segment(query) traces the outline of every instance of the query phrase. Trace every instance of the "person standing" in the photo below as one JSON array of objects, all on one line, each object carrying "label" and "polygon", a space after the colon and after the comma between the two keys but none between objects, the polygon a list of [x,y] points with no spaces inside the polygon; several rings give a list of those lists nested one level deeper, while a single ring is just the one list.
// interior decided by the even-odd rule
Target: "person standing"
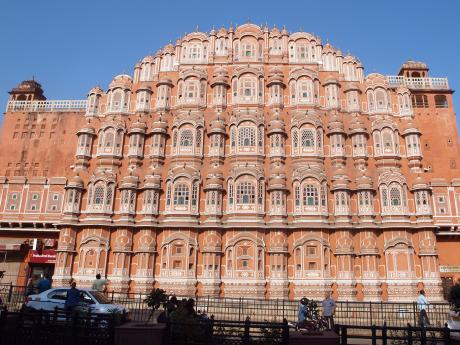
[{"label": "person standing", "polygon": [[47,274],[41,279],[39,281],[37,285],[38,293],[41,293],[47,290],[51,289],[51,280],[49,275]]},{"label": "person standing", "polygon": [[107,284],[107,280],[105,279],[101,279],[101,275],[97,273],[96,278],[93,282],[92,286],[92,290],[103,292],[106,290]]},{"label": "person standing", "polygon": [[81,292],[76,288],[76,282],[72,280],[71,284],[71,288],[67,291],[66,301],[64,306],[66,311],[72,311],[79,305],[80,301],[80,296]]},{"label": "person standing", "polygon": [[300,300],[298,312],[298,321],[299,323],[303,323],[305,321],[307,312],[307,307],[308,301],[305,297]]},{"label": "person standing", "polygon": [[425,291],[423,289],[419,291],[419,294],[417,298],[417,306],[419,313],[419,326],[421,327],[425,327],[430,325],[430,324],[427,313],[429,306],[429,302],[425,295]]},{"label": "person standing", "polygon": [[322,302],[322,306],[323,316],[326,320],[328,324],[328,329],[334,329],[334,321],[333,317],[335,313],[336,306],[336,302],[332,298],[330,292],[326,293],[326,297]]}]

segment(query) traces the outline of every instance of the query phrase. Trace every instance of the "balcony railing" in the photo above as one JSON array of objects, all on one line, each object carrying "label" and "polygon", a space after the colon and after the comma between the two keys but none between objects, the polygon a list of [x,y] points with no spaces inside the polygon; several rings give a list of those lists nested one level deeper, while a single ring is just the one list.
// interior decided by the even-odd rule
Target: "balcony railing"
[{"label": "balcony railing", "polygon": [[448,80],[447,78],[421,78],[398,76],[385,76],[388,82],[390,87],[405,86],[410,89],[432,89],[436,90],[443,89],[449,89]]},{"label": "balcony railing", "polygon": [[62,112],[66,112],[85,111],[87,106],[87,100],[47,100],[43,101],[8,101],[6,111],[26,111],[49,112],[59,111]]}]

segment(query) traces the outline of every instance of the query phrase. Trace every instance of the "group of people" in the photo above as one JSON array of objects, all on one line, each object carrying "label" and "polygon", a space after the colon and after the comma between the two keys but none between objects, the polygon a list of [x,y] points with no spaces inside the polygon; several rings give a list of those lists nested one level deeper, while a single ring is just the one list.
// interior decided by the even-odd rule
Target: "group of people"
[{"label": "group of people", "polygon": [[[422,288],[419,292],[416,302],[419,315],[418,321],[420,327],[426,327],[430,325],[430,323],[427,312],[429,307],[429,302],[425,295],[425,292]],[[326,298],[322,302],[322,315],[327,323],[328,325],[328,329],[334,329],[334,318],[336,307],[336,302],[332,298],[330,293],[326,293]],[[309,311],[307,310],[306,299],[302,298],[299,305],[298,318],[298,322],[303,323],[307,319]]]},{"label": "group of people", "polygon": [[192,298],[187,299],[185,298],[179,301],[176,296],[171,296],[167,302],[164,310],[158,317],[158,322],[166,322],[169,320],[175,322],[185,322],[191,319],[209,319],[206,313],[199,310],[195,312],[195,300]]}]

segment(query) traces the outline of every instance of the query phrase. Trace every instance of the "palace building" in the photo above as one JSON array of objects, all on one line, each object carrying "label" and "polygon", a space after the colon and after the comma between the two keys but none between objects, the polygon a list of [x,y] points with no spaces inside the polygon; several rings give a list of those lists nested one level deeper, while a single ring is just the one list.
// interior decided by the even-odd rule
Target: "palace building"
[{"label": "palace building", "polygon": [[83,100],[47,100],[38,81],[26,80],[10,91],[0,139],[0,268],[10,282],[21,284],[46,272],[52,272],[54,285],[65,284],[73,277],[81,287],[90,285],[97,272],[109,279],[113,291],[147,292],[155,286],[180,295],[270,298],[322,297],[328,289],[340,300],[389,301],[412,300],[423,286],[430,301],[443,300],[443,289],[460,276],[460,173],[459,143],[451,89],[446,78],[432,78],[425,62],[405,61],[397,75],[365,74],[363,65],[355,56],[347,55],[312,34],[246,24],[233,28],[191,33],[135,64],[132,75],[116,75],[105,90],[95,86]]}]

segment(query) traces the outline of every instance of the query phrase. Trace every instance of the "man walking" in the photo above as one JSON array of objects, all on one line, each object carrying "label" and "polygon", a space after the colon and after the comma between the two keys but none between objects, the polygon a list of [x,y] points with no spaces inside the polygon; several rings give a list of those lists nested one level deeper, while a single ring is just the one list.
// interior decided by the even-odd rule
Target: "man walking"
[{"label": "man walking", "polygon": [[427,311],[429,307],[429,303],[425,295],[425,292],[422,288],[422,291],[421,289],[417,298],[417,305],[419,313],[419,326],[421,327],[425,327],[430,325],[429,319],[428,318]]},{"label": "man walking", "polygon": [[92,290],[98,291],[100,292],[104,292],[106,288],[107,284],[107,280],[105,279],[101,279],[101,275],[97,273],[96,278],[93,282],[92,286]]},{"label": "man walking", "polygon": [[328,324],[328,329],[333,329],[334,327],[334,321],[333,317],[335,313],[336,304],[334,300],[331,297],[331,296],[330,292],[327,292],[326,297],[322,302],[323,317],[325,318]]}]

